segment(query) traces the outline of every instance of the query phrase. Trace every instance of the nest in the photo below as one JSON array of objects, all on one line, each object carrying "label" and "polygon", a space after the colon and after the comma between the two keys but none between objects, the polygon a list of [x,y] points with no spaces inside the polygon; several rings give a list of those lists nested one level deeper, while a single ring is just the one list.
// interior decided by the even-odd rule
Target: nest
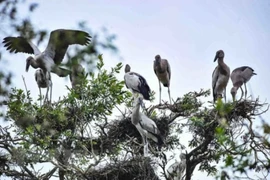
[{"label": "nest", "polygon": [[138,157],[132,159],[124,161],[120,161],[118,162],[113,164],[113,163],[106,166],[97,170],[91,170],[84,175],[86,176],[83,177],[79,177],[79,179],[84,179],[84,177],[86,177],[90,180],[159,180],[158,176],[156,175],[154,170],[152,166],[154,162],[151,162],[150,158]]},{"label": "nest", "polygon": [[[107,133],[101,136],[97,139],[94,139],[93,148],[98,154],[113,152],[118,145],[120,143],[127,142],[132,143],[130,147],[134,145],[137,146],[132,140],[137,139],[137,143],[143,144],[142,139],[142,138],[140,134],[136,128],[131,122],[130,118],[125,118],[119,121],[116,120],[112,122],[106,127],[107,131]],[[163,118],[157,119],[153,119],[156,123],[161,135],[165,141],[165,139],[169,133],[169,127],[167,119]],[[151,140],[149,140],[149,142],[153,148],[157,148],[157,144]],[[91,145],[89,140],[83,142],[86,142],[88,149],[90,149]],[[142,147],[139,151],[141,155],[143,152],[143,148]]]}]

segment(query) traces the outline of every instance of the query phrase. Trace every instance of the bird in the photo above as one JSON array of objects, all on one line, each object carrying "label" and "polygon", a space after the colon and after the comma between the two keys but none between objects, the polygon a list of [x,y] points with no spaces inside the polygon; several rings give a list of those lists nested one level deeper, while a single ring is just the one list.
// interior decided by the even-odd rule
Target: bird
[{"label": "bird", "polygon": [[237,91],[239,88],[240,87],[242,94],[240,99],[242,99],[244,93],[242,87],[241,87],[244,83],[245,89],[245,99],[247,95],[247,92],[246,83],[250,80],[253,75],[257,75],[251,67],[247,66],[242,66],[233,70],[231,74],[231,80],[233,84],[233,87],[231,89],[231,94],[234,102]]},{"label": "bird", "polygon": [[186,169],[186,154],[182,153],[180,155],[180,161],[176,160],[175,161],[174,163],[169,166],[165,172],[168,179],[171,180],[181,180],[183,176]]},{"label": "bird", "polygon": [[224,62],[224,57],[225,55],[223,50],[218,50],[214,59],[214,63],[218,58],[218,65],[214,70],[212,74],[212,84],[213,98],[214,104],[218,97],[222,98],[222,93],[224,93],[224,98],[226,102],[226,87],[228,83],[230,75],[230,69]]},{"label": "bird", "polygon": [[43,73],[51,72],[56,74],[61,77],[65,77],[70,74],[70,70],[65,69],[59,66],[63,59],[69,46],[74,44],[85,45],[89,45],[91,36],[86,32],[78,30],[64,29],[55,29],[57,30],[51,31],[49,41],[45,50],[41,52],[36,45],[26,38],[21,36],[17,37],[6,37],[2,40],[4,45],[10,53],[14,52],[15,53],[21,52],[22,53],[34,54],[34,56],[29,56],[26,60],[26,72],[28,72],[30,65],[35,69],[40,68],[45,72]]},{"label": "bird", "polygon": [[[43,70],[39,68],[35,72],[35,79],[37,83],[39,89],[40,97],[40,106],[42,105],[41,102],[41,88],[47,88],[46,94],[44,98],[44,103],[42,104],[45,104],[46,100],[50,103],[51,103],[52,97],[52,85],[51,76],[49,72],[46,72],[46,75]],[[50,99],[48,99],[48,93],[50,90]]]},{"label": "bird", "polygon": [[132,124],[136,127],[142,137],[143,142],[144,146],[144,155],[145,157],[148,156],[148,138],[149,138],[156,142],[160,150],[162,145],[164,144],[163,139],[158,128],[157,127],[156,123],[151,119],[149,118],[144,114],[140,112],[140,105],[142,105],[143,101],[142,97],[138,96],[138,97],[134,99],[134,104],[131,116],[131,120]]},{"label": "bird", "polygon": [[132,93],[133,91],[133,96],[135,99],[135,94],[137,93],[141,94],[144,98],[146,100],[150,100],[150,93],[151,91],[149,86],[147,82],[144,77],[139,74],[135,72],[130,72],[131,68],[129,64],[126,64],[125,68],[125,72],[124,79],[126,87],[131,90]]},{"label": "bird", "polygon": [[170,103],[171,104],[170,88],[171,70],[169,62],[165,59],[161,59],[160,55],[156,55],[155,57],[154,64],[154,71],[159,81],[159,94],[160,92],[159,101],[160,105],[161,103],[161,84],[162,82],[163,86],[168,88],[168,92]]},{"label": "bird", "polygon": [[83,82],[83,80],[85,76],[85,71],[82,65],[78,63],[74,64],[73,64],[71,68],[71,74],[70,72],[69,76],[71,83],[73,89],[75,90],[76,94],[78,94],[78,99],[81,100],[82,98],[81,86]]}]

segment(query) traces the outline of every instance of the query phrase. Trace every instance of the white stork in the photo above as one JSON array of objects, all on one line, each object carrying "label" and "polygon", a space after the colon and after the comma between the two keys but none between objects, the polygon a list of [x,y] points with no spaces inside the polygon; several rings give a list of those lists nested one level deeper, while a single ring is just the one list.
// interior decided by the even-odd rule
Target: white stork
[{"label": "white stork", "polygon": [[216,52],[216,55],[214,59],[214,63],[218,58],[218,65],[215,69],[212,74],[212,82],[213,98],[214,104],[218,97],[220,97],[221,99],[223,92],[224,94],[224,98],[226,102],[226,87],[228,83],[230,75],[230,68],[225,64],[223,60],[225,55],[223,51],[224,50],[220,50]]},{"label": "white stork", "polygon": [[51,72],[55,73],[59,76],[62,77],[66,76],[70,74],[70,70],[64,69],[59,67],[64,57],[69,46],[74,44],[85,45],[89,44],[91,36],[87,33],[83,31],[75,30],[58,29],[51,32],[48,44],[45,51],[41,52],[36,45],[27,39],[23,37],[8,37],[4,38],[3,42],[8,51],[17,53],[19,52],[23,53],[34,54],[34,57],[31,56],[26,59],[26,71],[30,70],[29,69],[30,65],[35,69],[40,68],[45,72],[43,73]]},{"label": "white stork", "polygon": [[[40,97],[40,106],[42,105],[41,103],[41,99],[42,95],[41,92],[41,88],[47,88],[46,95],[45,95],[43,104],[45,104],[46,100],[50,103],[51,103],[52,97],[52,83],[50,73],[48,72],[47,71],[46,75],[42,69],[37,69],[35,73],[35,79],[37,83],[39,89]],[[48,93],[50,89],[50,99],[48,99]]]},{"label": "white stork", "polygon": [[241,66],[243,67],[239,67],[233,70],[231,74],[231,78],[233,85],[232,90],[231,88],[231,92],[233,99],[234,102],[237,91],[239,88],[240,87],[242,94],[240,99],[242,99],[244,93],[242,87],[241,87],[244,83],[245,89],[245,99],[247,95],[247,92],[246,83],[250,80],[253,75],[257,75],[251,67],[245,66]]},{"label": "white stork", "polygon": [[151,91],[149,87],[147,82],[144,77],[139,74],[134,72],[130,72],[131,68],[128,63],[127,65],[126,63],[125,69],[125,73],[124,77],[125,83],[127,88],[131,90],[133,93],[134,99],[135,97],[135,93],[137,93],[141,94],[144,98],[146,100],[150,100],[150,93]]},{"label": "white stork", "polygon": [[156,125],[154,121],[146,116],[146,115],[140,112],[140,104],[142,107],[143,100],[140,96],[134,99],[134,105],[131,117],[131,121],[134,126],[135,124],[135,126],[139,132],[141,134],[144,145],[144,156],[148,156],[148,141],[147,139],[149,138],[156,142],[158,144],[159,150],[160,150],[163,143],[164,143],[159,130]]},{"label": "white stork", "polygon": [[169,166],[165,172],[168,179],[171,180],[181,180],[183,178],[186,168],[186,155],[183,153],[181,153],[180,156],[180,162],[176,160],[175,161],[174,163]]},{"label": "white stork", "polygon": [[80,91],[81,86],[83,81],[83,79],[85,75],[85,71],[82,65],[78,63],[72,65],[71,74],[69,76],[72,86],[72,87],[75,91],[77,95],[78,93],[78,99],[82,100],[82,95]]},{"label": "white stork", "polygon": [[170,88],[171,70],[169,62],[165,59],[161,59],[160,55],[156,55],[155,57],[154,66],[154,71],[159,81],[159,94],[160,92],[159,101],[160,105],[161,103],[161,83],[162,83],[164,87],[168,87],[168,92],[170,103],[171,104]]}]

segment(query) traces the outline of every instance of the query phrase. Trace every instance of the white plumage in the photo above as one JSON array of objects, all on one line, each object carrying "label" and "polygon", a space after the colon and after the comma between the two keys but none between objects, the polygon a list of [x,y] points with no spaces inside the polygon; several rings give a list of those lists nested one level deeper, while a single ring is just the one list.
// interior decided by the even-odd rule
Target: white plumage
[{"label": "white plumage", "polygon": [[182,180],[183,177],[185,173],[186,165],[186,155],[182,153],[180,155],[180,162],[176,160],[175,161],[174,163],[167,168],[166,172],[166,176],[167,176],[169,180]]},{"label": "white plumage", "polygon": [[126,86],[126,87],[132,91],[134,97],[135,99],[135,93],[137,93],[141,94],[144,98],[146,100],[150,100],[150,93],[151,91],[149,87],[147,82],[144,77],[139,74],[134,72],[130,72],[131,68],[128,64],[127,64],[125,68],[125,73],[124,78]]},{"label": "white plumage", "polygon": [[143,100],[142,99],[141,97],[138,97],[134,99],[134,105],[131,118],[131,121],[135,126],[141,135],[143,140],[144,146],[144,156],[148,156],[148,141],[147,139],[149,138],[156,142],[158,144],[159,148],[160,149],[163,142],[160,132],[155,123],[152,119],[149,118],[144,114],[140,112],[140,105],[141,105]]},{"label": "white plumage", "polygon": [[[41,92],[41,88],[47,88],[46,94],[44,98],[44,104],[46,101],[51,102],[52,98],[52,83],[50,73],[48,72],[47,71],[46,75],[42,69],[38,69],[37,71],[36,69],[35,75],[35,79],[37,83],[39,89],[40,97],[40,106],[41,104],[41,94],[42,96]],[[50,90],[50,99],[48,99],[48,93]]]}]

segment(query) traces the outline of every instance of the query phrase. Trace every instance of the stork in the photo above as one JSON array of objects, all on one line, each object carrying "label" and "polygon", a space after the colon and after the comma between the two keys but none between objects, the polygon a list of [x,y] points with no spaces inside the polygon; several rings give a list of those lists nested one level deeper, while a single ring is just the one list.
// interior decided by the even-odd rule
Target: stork
[{"label": "stork", "polygon": [[8,51],[17,53],[19,52],[23,53],[34,54],[34,56],[29,56],[26,60],[26,72],[28,72],[30,65],[35,69],[40,68],[45,72],[43,73],[51,72],[55,73],[61,77],[67,76],[70,72],[69,70],[59,67],[64,57],[69,46],[74,44],[85,45],[89,44],[91,36],[87,33],[83,31],[75,30],[62,29],[58,29],[51,32],[48,44],[46,48],[42,53],[37,46],[27,39],[23,37],[5,37],[3,40],[4,45]]},{"label": "stork", "polygon": [[168,92],[170,103],[171,104],[170,88],[171,70],[169,62],[165,59],[161,59],[160,55],[156,55],[155,57],[154,66],[154,71],[159,81],[159,94],[160,92],[159,101],[160,105],[161,103],[161,84],[162,82],[163,86],[168,88]]},{"label": "stork", "polygon": [[233,85],[232,89],[231,90],[232,97],[234,102],[237,91],[239,88],[240,87],[242,94],[240,99],[242,99],[244,93],[242,87],[241,87],[244,83],[245,91],[245,98],[246,100],[247,92],[246,83],[250,80],[253,75],[257,75],[251,67],[247,66],[241,66],[243,67],[239,67],[233,70],[231,74],[231,78]]},{"label": "stork", "polygon": [[[42,104],[45,104],[46,100],[50,103],[51,103],[52,97],[52,83],[50,73],[48,72],[47,71],[46,75],[42,69],[37,69],[35,73],[35,79],[37,83],[39,89],[40,97],[40,106],[42,105],[41,102],[41,96],[42,98],[41,92],[41,88],[47,88],[46,94],[44,98],[44,103]],[[50,89],[50,98],[48,101],[48,93]]]},{"label": "stork", "polygon": [[124,78],[126,86],[129,89],[133,92],[133,96],[135,99],[135,93],[137,93],[141,94],[144,98],[146,100],[150,100],[150,93],[151,91],[149,87],[147,82],[144,77],[139,74],[135,72],[130,72],[131,68],[129,64],[126,64],[125,69],[125,73]]},{"label": "stork", "polygon": [[174,163],[169,166],[165,172],[168,179],[171,180],[181,180],[184,174],[186,167],[186,154],[182,153],[180,155],[180,162],[176,160],[175,161]]},{"label": "stork", "polygon": [[148,138],[152,139],[154,141],[158,144],[159,150],[160,150],[163,143],[164,143],[159,130],[156,125],[156,124],[153,120],[149,118],[144,114],[140,112],[140,105],[142,106],[143,101],[142,97],[138,96],[138,97],[134,99],[134,105],[131,117],[131,121],[132,123],[137,129],[142,137],[143,142],[144,146],[144,155],[145,157],[148,156]]},{"label": "stork", "polygon": [[230,68],[225,64],[223,60],[225,55],[223,51],[224,50],[218,50],[214,59],[214,63],[218,58],[218,65],[215,69],[212,74],[212,82],[213,98],[214,104],[218,97],[222,98],[222,93],[224,93],[224,98],[226,102],[226,87],[228,83],[230,75]]},{"label": "stork", "polygon": [[73,89],[75,90],[76,94],[78,94],[78,99],[80,99],[81,101],[82,98],[80,90],[83,80],[83,79],[85,75],[85,71],[82,65],[78,63],[72,65],[71,74],[69,76],[71,83]]}]

